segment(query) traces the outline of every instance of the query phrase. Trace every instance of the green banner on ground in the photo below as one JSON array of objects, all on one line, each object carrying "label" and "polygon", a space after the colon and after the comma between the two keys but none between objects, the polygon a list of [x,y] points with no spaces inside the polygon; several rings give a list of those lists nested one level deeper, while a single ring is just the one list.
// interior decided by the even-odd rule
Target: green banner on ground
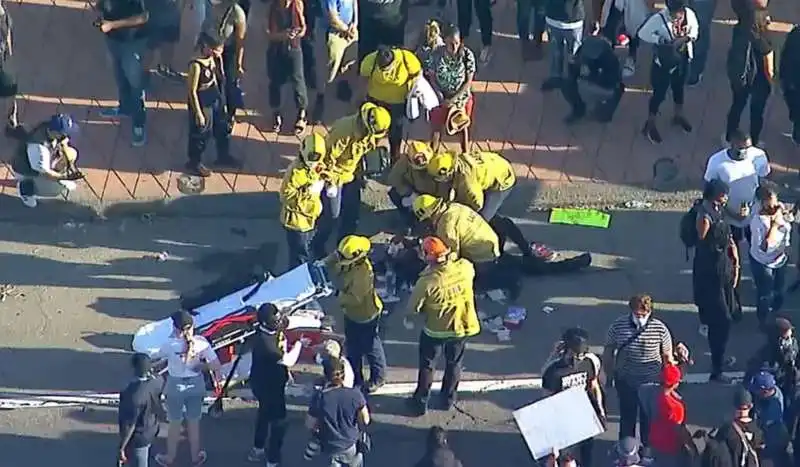
[{"label": "green banner on ground", "polygon": [[611,215],[601,211],[593,209],[567,208],[553,208],[550,213],[549,222],[553,224],[558,224],[575,225],[599,228],[608,228],[611,220]]}]

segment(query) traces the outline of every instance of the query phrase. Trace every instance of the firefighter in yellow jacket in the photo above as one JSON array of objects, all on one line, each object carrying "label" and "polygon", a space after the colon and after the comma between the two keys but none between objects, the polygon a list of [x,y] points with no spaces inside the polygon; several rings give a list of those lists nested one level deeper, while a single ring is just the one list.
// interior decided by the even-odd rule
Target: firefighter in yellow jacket
[{"label": "firefighter in yellow jacket", "polygon": [[422,243],[422,250],[428,265],[415,284],[408,302],[408,315],[403,319],[406,329],[413,329],[415,316],[420,315],[424,322],[419,343],[419,370],[416,390],[408,402],[415,415],[422,415],[426,412],[432,384],[436,357],[441,352],[445,357],[445,366],[440,395],[442,408],[449,410],[455,402],[467,339],[480,333],[480,325],[476,309],[474,291],[475,267],[467,259],[459,258],[438,237],[426,237]]},{"label": "firefighter in yellow jacket", "polygon": [[510,163],[499,154],[492,152],[474,152],[457,155],[451,152],[443,152],[435,156],[428,165],[428,172],[436,180],[440,182],[450,182],[454,193],[454,201],[461,203],[472,208],[488,221],[494,217],[503,203],[509,195],[516,181],[515,173]]},{"label": "firefighter in yellow jacket", "polygon": [[430,230],[446,244],[454,253],[475,263],[488,263],[496,260],[500,257],[499,238],[488,222],[481,217],[471,208],[455,202],[447,202],[441,198],[424,194],[416,198],[413,205],[414,214],[420,221],[429,223]]},{"label": "firefighter in yellow jacket", "polygon": [[312,249],[317,257],[325,257],[325,244],[338,226],[340,239],[347,235],[355,232],[359,218],[361,199],[361,191],[364,181],[359,175],[362,159],[368,152],[376,149],[379,142],[387,135],[391,122],[390,113],[385,109],[370,103],[364,103],[358,113],[341,118],[333,123],[325,138],[327,151],[324,160],[326,170],[322,174],[326,182],[323,198],[323,213],[319,228],[312,245]]},{"label": "firefighter in yellow jacket", "polygon": [[388,175],[388,183],[391,187],[388,194],[390,199],[398,210],[406,225],[413,225],[415,221],[411,208],[415,199],[421,194],[429,194],[442,197],[447,197],[450,190],[450,184],[438,182],[428,173],[427,167],[433,156],[433,151],[428,144],[418,141],[412,141],[407,144],[406,151],[406,157],[399,157],[394,163]]},{"label": "firefighter in yellow jacket", "polygon": [[[382,343],[378,333],[379,319],[383,310],[383,304],[376,292],[374,274],[372,264],[368,256],[371,249],[371,243],[368,238],[349,234],[339,242],[337,251],[328,257],[326,262],[338,293],[338,302],[344,314],[344,329],[347,351],[347,357],[351,364],[355,374],[355,384],[372,393],[385,383],[386,359]],[[364,356],[370,366],[370,377],[365,385],[362,370]]]},{"label": "firefighter in yellow jacket", "polygon": [[316,133],[312,133],[304,138],[301,143],[299,157],[294,160],[285,173],[280,189],[280,199],[281,205],[280,220],[286,232],[287,236],[289,263],[290,267],[294,267],[310,260],[310,245],[315,233],[318,219],[322,211],[321,193],[324,187],[324,182],[320,175],[324,170],[323,160],[326,150],[324,137]]}]

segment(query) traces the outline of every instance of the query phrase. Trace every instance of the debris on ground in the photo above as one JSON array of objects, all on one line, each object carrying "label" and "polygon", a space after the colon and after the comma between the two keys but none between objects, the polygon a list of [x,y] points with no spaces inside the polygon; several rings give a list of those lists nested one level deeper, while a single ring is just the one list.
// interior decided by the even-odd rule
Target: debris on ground
[{"label": "debris on ground", "polygon": [[23,292],[18,291],[14,285],[8,284],[0,284],[0,302],[4,302],[8,298],[22,298],[25,296]]},{"label": "debris on ground", "polygon": [[542,307],[542,312],[546,314],[551,314],[551,313],[556,310],[553,307],[549,306],[546,306]]},{"label": "debris on ground", "polygon": [[505,301],[506,299],[506,295],[504,291],[500,289],[494,289],[486,292],[486,294],[490,300],[501,303]]},{"label": "debris on ground", "polygon": [[159,253],[154,257],[160,262],[163,262],[168,260],[170,257],[169,253],[165,251],[163,251]]},{"label": "debris on ground", "polygon": [[622,205],[628,209],[648,209],[652,207],[652,203],[646,201],[636,200],[630,200],[632,201],[627,201]]}]

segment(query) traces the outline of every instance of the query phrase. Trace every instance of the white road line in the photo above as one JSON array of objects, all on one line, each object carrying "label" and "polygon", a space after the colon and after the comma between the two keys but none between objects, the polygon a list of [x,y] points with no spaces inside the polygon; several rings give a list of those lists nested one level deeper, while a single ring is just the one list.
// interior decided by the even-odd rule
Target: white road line
[{"label": "white road line", "polygon": [[[27,408],[66,408],[71,407],[94,406],[117,407],[119,398],[115,393],[45,394],[32,395],[20,393],[0,393],[0,410],[11,410]],[[477,393],[522,390],[531,390],[540,389],[542,384],[541,378],[510,378],[506,379],[474,380],[462,381],[459,385],[459,393]],[[415,383],[389,383],[380,388],[374,395],[395,396],[402,396],[411,395],[415,388]],[[306,398],[310,395],[311,387],[306,385],[298,385],[292,384],[287,387],[287,395],[292,398]],[[683,382],[687,384],[703,384],[708,383],[709,373],[693,373],[685,375]],[[237,390],[232,392],[232,399],[242,401],[251,401],[252,397],[248,390]],[[735,380],[741,380],[744,376],[744,372],[730,372],[726,374]],[[208,397],[204,401],[207,408],[216,398]],[[433,390],[438,391],[441,386],[441,382],[435,382]]]}]

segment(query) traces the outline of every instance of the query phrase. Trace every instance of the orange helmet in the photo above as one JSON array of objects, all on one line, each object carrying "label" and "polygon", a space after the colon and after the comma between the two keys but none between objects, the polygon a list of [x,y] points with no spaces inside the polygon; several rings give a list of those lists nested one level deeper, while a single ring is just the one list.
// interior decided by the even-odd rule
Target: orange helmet
[{"label": "orange helmet", "polygon": [[426,260],[431,261],[439,261],[451,251],[440,238],[432,236],[424,237],[422,244],[422,250]]}]

